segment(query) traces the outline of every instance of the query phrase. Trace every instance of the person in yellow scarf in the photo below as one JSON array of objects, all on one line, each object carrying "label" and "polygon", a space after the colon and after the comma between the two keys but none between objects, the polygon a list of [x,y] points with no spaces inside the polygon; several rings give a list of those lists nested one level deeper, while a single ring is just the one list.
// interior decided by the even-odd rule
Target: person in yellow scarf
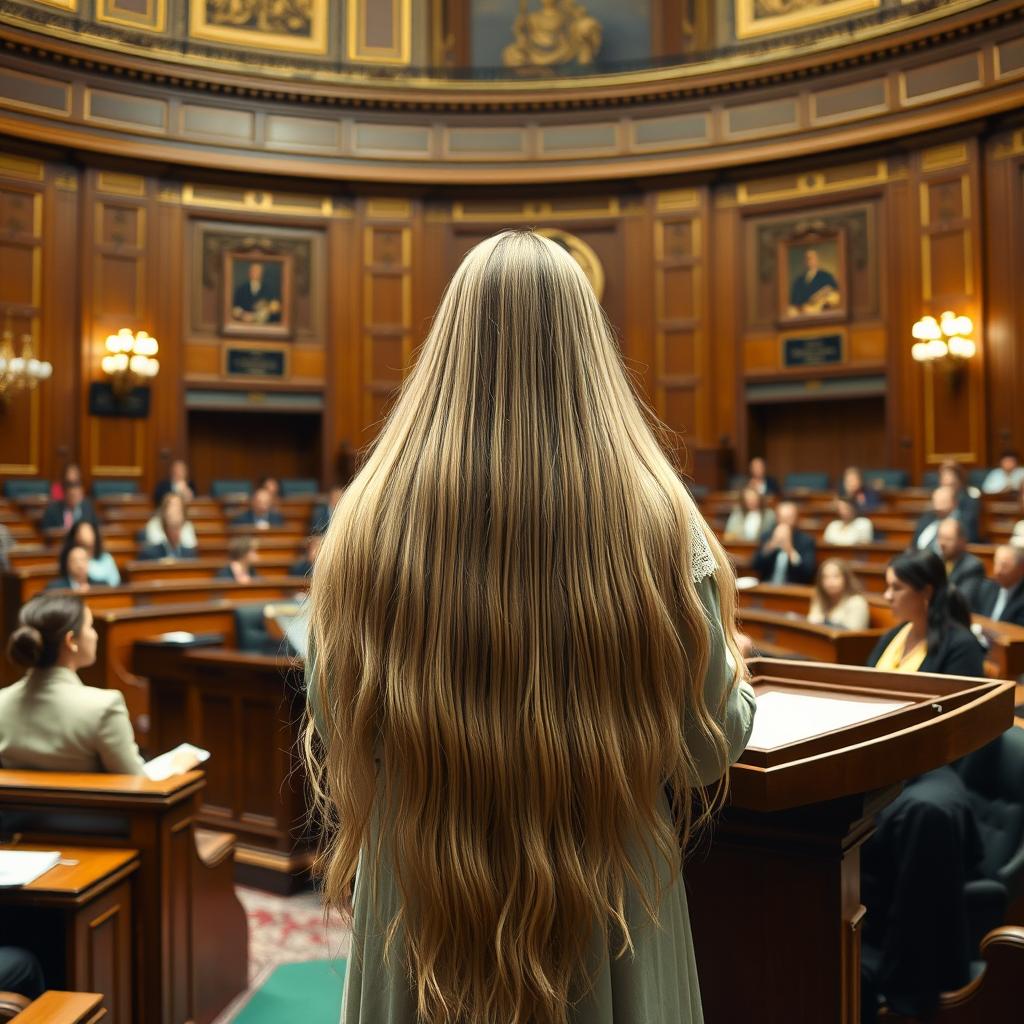
[{"label": "person in yellow scarf", "polygon": [[939,556],[928,549],[896,556],[887,569],[885,596],[899,625],[882,636],[868,660],[868,665],[882,670],[902,672],[921,672],[980,677],[984,675],[984,653],[970,630],[970,613],[962,594],[948,582],[945,566]]}]

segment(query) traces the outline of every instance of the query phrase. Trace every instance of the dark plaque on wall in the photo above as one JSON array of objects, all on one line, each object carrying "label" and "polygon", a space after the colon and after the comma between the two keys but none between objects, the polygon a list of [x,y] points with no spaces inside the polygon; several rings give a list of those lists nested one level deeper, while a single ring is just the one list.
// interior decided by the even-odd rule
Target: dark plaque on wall
[{"label": "dark plaque on wall", "polygon": [[284,379],[287,375],[287,352],[282,349],[259,348],[230,345],[225,347],[224,375],[233,377]]},{"label": "dark plaque on wall", "polygon": [[88,406],[89,414],[94,416],[136,418],[145,418],[149,415],[150,395],[150,388],[146,386],[135,387],[123,395],[116,394],[110,383],[99,381],[91,383],[89,387]]},{"label": "dark plaque on wall", "polygon": [[783,365],[788,368],[794,368],[837,364],[843,362],[843,337],[840,333],[815,336],[786,338],[783,342]]}]

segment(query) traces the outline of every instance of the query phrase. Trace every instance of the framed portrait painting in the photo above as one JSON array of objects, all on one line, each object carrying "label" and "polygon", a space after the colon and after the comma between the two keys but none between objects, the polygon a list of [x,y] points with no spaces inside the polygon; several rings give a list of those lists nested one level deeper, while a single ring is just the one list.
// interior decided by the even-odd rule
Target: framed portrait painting
[{"label": "framed portrait painting", "polygon": [[821,232],[808,232],[780,240],[778,256],[779,322],[784,324],[805,323],[843,319],[847,316],[848,296],[848,284],[846,268],[846,237],[843,228]]},{"label": "framed portrait painting", "polygon": [[292,298],[293,258],[290,253],[255,250],[236,251],[226,250],[223,255],[221,332],[226,335],[256,338],[289,338],[293,332],[293,305]]}]

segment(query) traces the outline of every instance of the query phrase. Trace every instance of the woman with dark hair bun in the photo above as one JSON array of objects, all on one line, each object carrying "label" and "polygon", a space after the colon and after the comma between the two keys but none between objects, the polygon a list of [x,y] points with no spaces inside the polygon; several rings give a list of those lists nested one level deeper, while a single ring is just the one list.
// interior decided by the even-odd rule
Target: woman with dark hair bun
[{"label": "woman with dark hair bun", "polygon": [[144,768],[121,691],[84,685],[76,672],[95,663],[98,638],[90,609],[75,595],[43,594],[29,601],[21,610],[18,626],[11,635],[6,648],[9,660],[28,671],[22,679],[0,691],[0,767],[77,772],[111,772],[140,775]]},{"label": "woman with dark hair bun", "polygon": [[971,619],[967,603],[956,587],[949,583],[943,562],[933,551],[928,549],[899,555],[887,568],[885,597],[900,624],[882,636],[868,660],[869,666],[890,671],[921,672],[984,677],[984,655],[981,646],[970,631]]},{"label": "woman with dark hair bun", "polygon": [[[907,781],[901,794],[878,814],[875,833],[861,849],[861,899],[868,910],[862,944],[862,1021],[873,1021],[882,1003],[900,1015],[926,1019],[936,1010],[940,994],[960,987],[970,981],[971,949],[964,885],[977,874],[982,854],[981,837],[965,784],[953,766],[946,766]],[[980,677],[984,675],[984,652],[970,631],[970,614],[962,594],[948,581],[944,563],[931,549],[897,556],[887,568],[885,595],[899,624],[881,638],[867,664],[887,671],[913,673],[917,672]]]}]

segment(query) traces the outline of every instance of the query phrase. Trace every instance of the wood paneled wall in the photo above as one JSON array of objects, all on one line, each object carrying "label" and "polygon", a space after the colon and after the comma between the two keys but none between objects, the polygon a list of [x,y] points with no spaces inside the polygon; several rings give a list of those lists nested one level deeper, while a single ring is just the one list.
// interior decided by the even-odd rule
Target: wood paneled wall
[{"label": "wood paneled wall", "polygon": [[[273,472],[331,478],[341,449],[358,450],[372,439],[427,330],[445,283],[471,245],[505,226],[560,228],[587,243],[605,272],[604,306],[620,337],[627,366],[641,393],[688,447],[729,447],[739,465],[757,449],[775,452],[779,471],[818,468],[837,471],[850,453],[840,442],[821,446],[829,460],[790,441],[813,420],[812,413],[774,414],[795,401],[810,402],[827,430],[856,430],[867,438],[864,461],[920,472],[947,456],[984,464],[1004,445],[1024,446],[1024,411],[1016,398],[1024,383],[1019,343],[1024,319],[1024,128],[984,138],[971,135],[897,152],[702,181],[660,181],[650,187],[462,194],[394,188],[374,195],[339,194],[316,182],[169,180],[156,169],[68,165],[23,151],[0,153],[0,321],[9,310],[15,333],[31,329],[41,355],[55,363],[55,375],[31,397],[17,395],[0,415],[0,474],[54,476],[66,460],[79,457],[89,477],[126,477],[150,488],[171,458],[197,442],[196,456],[214,473],[223,436],[223,466],[239,464],[241,445],[258,458],[260,447],[249,425],[276,401],[303,413],[302,438],[319,423],[319,446],[304,442],[292,462],[276,451]],[[278,381],[229,379],[207,262],[223,237],[285,239],[308,263],[285,378]],[[777,321],[777,281],[765,263],[782,233],[805,221],[841,224],[849,240],[849,309],[840,324],[844,358],[835,366],[786,367],[781,343],[798,331]],[[160,341],[160,367],[147,420],[96,418],[87,414],[88,385],[99,378],[105,336],[123,326],[151,331]],[[919,316],[952,307],[976,320],[980,354],[958,377],[920,367],[910,359],[910,327]],[[847,424],[842,409],[860,410]],[[189,411],[221,410],[210,418]]]}]

